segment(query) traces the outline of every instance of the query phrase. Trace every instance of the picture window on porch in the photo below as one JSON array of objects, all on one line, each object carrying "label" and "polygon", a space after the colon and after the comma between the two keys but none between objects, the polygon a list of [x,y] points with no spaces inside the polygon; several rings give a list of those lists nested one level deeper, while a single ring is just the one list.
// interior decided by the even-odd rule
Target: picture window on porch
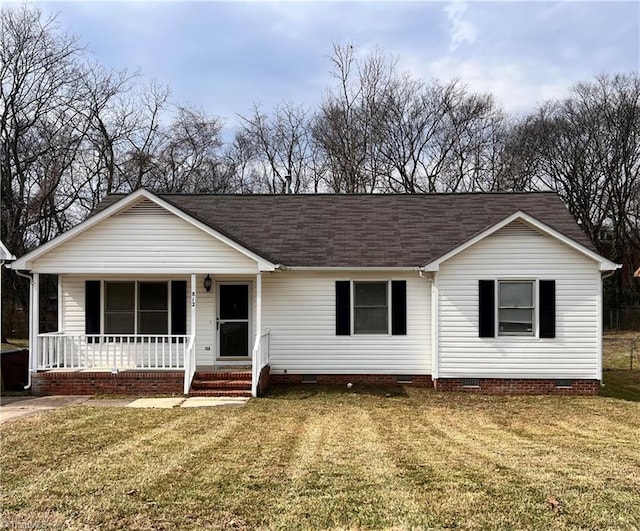
[{"label": "picture window on porch", "polygon": [[132,282],[105,282],[104,328],[106,334],[125,334],[164,335],[168,333],[169,315],[168,282]]},{"label": "picture window on porch", "polygon": [[86,334],[100,334],[100,306],[101,294],[103,312],[102,333],[110,335],[166,335],[171,334],[186,335],[186,281],[104,281],[100,290],[100,281],[86,281],[86,305],[87,311]]}]

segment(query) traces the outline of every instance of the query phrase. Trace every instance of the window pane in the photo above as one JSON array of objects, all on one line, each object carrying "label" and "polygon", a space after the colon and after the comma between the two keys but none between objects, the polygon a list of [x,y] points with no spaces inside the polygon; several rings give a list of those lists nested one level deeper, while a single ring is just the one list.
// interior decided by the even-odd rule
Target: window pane
[{"label": "window pane", "polygon": [[529,307],[533,306],[533,282],[500,282],[500,290],[499,305],[502,307]]},{"label": "window pane", "polygon": [[508,334],[513,333],[533,333],[533,309],[499,309],[499,332]]},{"label": "window pane", "polygon": [[105,305],[105,311],[134,311],[135,299],[135,282],[107,282],[105,285],[106,296]]},{"label": "window pane", "polygon": [[386,307],[384,308],[355,308],[354,323],[354,333],[359,334],[384,334],[388,333],[388,312]]},{"label": "window pane", "polygon": [[354,302],[356,306],[387,306],[387,282],[355,282],[355,300]]},{"label": "window pane", "polygon": [[157,311],[153,312],[139,312],[138,333],[141,334],[164,335],[168,333],[168,312],[164,311]]},{"label": "window pane", "polygon": [[115,313],[105,313],[105,333],[110,334],[134,334],[134,312],[117,312]]},{"label": "window pane", "polygon": [[219,303],[220,307],[220,319],[224,320],[229,319],[248,319],[248,285],[226,285],[220,285],[220,299]]},{"label": "window pane", "polygon": [[168,310],[168,287],[166,282],[141,282],[139,285],[139,310]]}]

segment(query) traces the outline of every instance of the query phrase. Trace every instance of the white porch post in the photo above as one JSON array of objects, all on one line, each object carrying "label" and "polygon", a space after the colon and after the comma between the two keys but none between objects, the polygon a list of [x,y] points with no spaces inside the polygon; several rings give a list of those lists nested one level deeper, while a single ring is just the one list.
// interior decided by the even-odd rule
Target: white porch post
[{"label": "white porch post", "polygon": [[[262,333],[262,277],[260,271],[256,277],[256,335],[257,341],[259,341]],[[253,363],[256,360],[252,360]]]},{"label": "white porch post", "polygon": [[191,274],[190,279],[191,303],[190,328],[190,335],[195,336],[196,330],[196,278],[196,274]]},{"label": "white porch post", "polygon": [[31,356],[31,370],[35,371],[38,367],[39,353],[38,343],[39,325],[39,273],[33,273],[30,288],[30,294],[31,298],[30,303],[30,340],[29,345]]},{"label": "white porch post", "polygon": [[63,320],[63,297],[62,276],[58,274],[57,278],[57,282],[58,302],[57,306],[58,318],[58,326],[57,331],[61,333],[63,330],[64,323]]}]

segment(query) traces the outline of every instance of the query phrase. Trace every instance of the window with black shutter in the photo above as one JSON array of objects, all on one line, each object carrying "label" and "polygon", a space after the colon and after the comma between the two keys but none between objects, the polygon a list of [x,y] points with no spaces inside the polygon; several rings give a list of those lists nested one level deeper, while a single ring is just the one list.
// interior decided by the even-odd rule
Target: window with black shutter
[{"label": "window with black shutter", "polygon": [[479,337],[495,337],[495,289],[493,280],[479,280]]},{"label": "window with black shutter", "polygon": [[[497,280],[479,280],[479,337],[495,337],[496,333],[500,336],[535,336],[537,323],[540,338],[555,338],[555,325],[556,320],[555,285],[555,280]],[[538,293],[536,302],[536,289]]]},{"label": "window with black shutter", "polygon": [[379,334],[406,335],[407,331],[406,280],[396,281],[336,281],[336,335],[360,335]]},{"label": "window with black shutter", "polygon": [[556,319],[555,284],[555,280],[540,280],[539,285],[540,295],[539,293],[540,315],[540,338],[555,338],[556,332]]}]

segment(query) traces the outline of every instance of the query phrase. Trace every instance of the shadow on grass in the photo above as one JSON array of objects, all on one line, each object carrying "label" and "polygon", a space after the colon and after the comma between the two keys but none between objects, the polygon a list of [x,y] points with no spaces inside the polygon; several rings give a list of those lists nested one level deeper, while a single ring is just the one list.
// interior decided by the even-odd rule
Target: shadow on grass
[{"label": "shadow on grass", "polygon": [[306,384],[292,385],[280,385],[276,384],[269,387],[264,397],[272,398],[298,400],[312,397],[325,396],[328,398],[339,396],[357,395],[361,396],[385,398],[404,397],[408,396],[404,387],[387,387],[355,385],[349,390],[346,386],[332,385]]},{"label": "shadow on grass", "polygon": [[636,402],[640,402],[640,370],[605,369],[603,376],[604,387],[601,387],[599,394],[601,396]]}]

